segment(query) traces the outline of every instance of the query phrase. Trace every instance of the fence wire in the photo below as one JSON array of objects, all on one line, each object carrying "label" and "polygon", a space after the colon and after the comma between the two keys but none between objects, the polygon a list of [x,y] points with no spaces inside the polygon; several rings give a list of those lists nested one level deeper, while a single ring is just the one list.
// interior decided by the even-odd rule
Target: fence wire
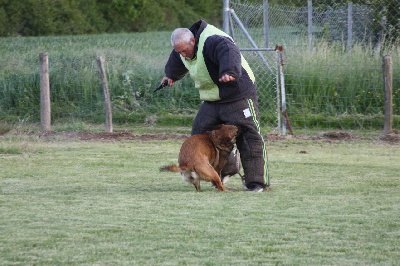
[{"label": "fence wire", "polygon": [[[283,67],[285,82],[287,111],[295,134],[312,129],[383,129],[384,103],[382,69],[382,54],[391,54],[393,58],[393,90],[394,128],[400,128],[400,79],[399,2],[392,0],[376,1],[372,4],[353,3],[350,10],[348,1],[265,1],[230,0],[230,7],[234,12],[230,18],[231,34],[255,73],[258,87],[261,123],[271,132],[278,130],[280,113],[277,109],[279,81],[278,72],[278,53],[273,49],[276,45],[283,46]],[[0,42],[0,48],[4,53],[0,60],[0,119],[18,120],[22,122],[36,122],[40,120],[40,97],[38,52],[47,47],[49,53],[52,121],[68,124],[77,121],[96,123],[104,122],[104,102],[96,59],[98,55],[104,56],[113,110],[113,122],[118,123],[190,126],[201,103],[190,76],[157,93],[152,92],[163,76],[163,67],[171,49],[169,41],[170,32],[160,32],[153,35],[149,32],[149,40],[130,34],[91,36],[62,36],[54,38],[3,38]],[[254,46],[261,48],[273,48],[268,50],[253,50]],[[264,14],[268,16],[266,29],[264,25]],[[243,24],[252,41],[241,28]]]},{"label": "fence wire", "polygon": [[[382,55],[388,53],[393,56],[393,95],[395,120],[393,125],[399,128],[400,102],[400,73],[397,67],[400,62],[399,50],[400,42],[400,2],[389,0],[370,2],[366,4],[343,1],[267,1],[230,0],[229,7],[240,20],[258,47],[274,47],[281,44],[284,48],[284,62],[285,84],[289,117],[295,129],[302,130],[313,127],[337,129],[372,129],[383,128],[384,97],[382,71]],[[251,45],[239,26],[230,18],[230,30],[239,46],[247,48]],[[273,102],[272,92],[260,90],[260,98]],[[264,64],[259,60],[254,60],[252,67],[259,68]],[[274,104],[274,102],[264,103],[262,112],[272,112],[264,106]],[[268,71],[259,80],[268,79]],[[266,97],[265,93],[271,93]]]}]

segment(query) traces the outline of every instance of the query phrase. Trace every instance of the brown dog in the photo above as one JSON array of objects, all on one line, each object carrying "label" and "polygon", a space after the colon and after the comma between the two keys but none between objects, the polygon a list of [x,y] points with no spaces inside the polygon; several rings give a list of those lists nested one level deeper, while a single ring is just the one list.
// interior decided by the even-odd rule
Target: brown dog
[{"label": "brown dog", "polygon": [[221,181],[221,171],[227,162],[228,157],[234,147],[235,141],[238,134],[238,127],[231,125],[221,125],[219,128],[205,133],[191,136],[182,144],[179,155],[179,167],[175,165],[170,165],[160,168],[161,171],[165,171],[180,172],[184,181],[191,183],[195,186],[196,190],[200,191],[200,180],[211,182],[221,191],[225,191],[226,189]]}]

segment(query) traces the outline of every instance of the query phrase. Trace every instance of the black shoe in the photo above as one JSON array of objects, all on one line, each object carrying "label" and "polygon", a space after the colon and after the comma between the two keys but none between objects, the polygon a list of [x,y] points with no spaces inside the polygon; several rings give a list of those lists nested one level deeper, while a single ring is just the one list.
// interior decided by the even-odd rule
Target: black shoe
[{"label": "black shoe", "polygon": [[249,184],[251,185],[247,186],[247,189],[245,189],[246,191],[257,192],[263,192],[265,188],[265,187],[260,184]]}]

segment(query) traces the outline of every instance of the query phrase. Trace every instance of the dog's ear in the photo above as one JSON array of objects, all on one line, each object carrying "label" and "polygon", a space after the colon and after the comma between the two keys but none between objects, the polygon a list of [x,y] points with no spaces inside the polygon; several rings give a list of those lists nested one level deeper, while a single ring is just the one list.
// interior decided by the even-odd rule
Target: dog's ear
[{"label": "dog's ear", "polygon": [[221,138],[220,137],[216,130],[212,130],[210,133],[210,137],[212,141],[215,144],[213,145],[217,145],[219,143]]},{"label": "dog's ear", "polygon": [[[246,131],[246,128],[245,127],[231,124],[227,124],[230,126],[233,126],[237,128],[237,135],[240,135]],[[220,125],[221,127],[225,125],[223,124]]]},{"label": "dog's ear", "polygon": [[224,133],[220,130],[214,130],[210,132],[210,138],[214,145],[216,147],[220,148],[225,145],[227,136],[224,136],[227,134],[222,134]]}]

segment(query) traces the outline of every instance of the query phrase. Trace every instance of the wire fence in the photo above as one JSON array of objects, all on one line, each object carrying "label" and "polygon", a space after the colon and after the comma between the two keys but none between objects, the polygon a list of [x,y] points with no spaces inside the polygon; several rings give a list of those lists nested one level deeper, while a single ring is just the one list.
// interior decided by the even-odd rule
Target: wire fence
[{"label": "wire fence", "polygon": [[266,42],[272,43],[272,47],[276,43],[289,44],[293,47],[299,46],[306,47],[316,45],[322,39],[329,42],[337,42],[346,46],[350,50],[352,45],[361,43],[365,45],[370,45],[379,50],[384,43],[393,43],[400,40],[400,3],[396,0],[368,1],[359,1],[360,3],[343,0],[332,1],[328,0],[316,1],[292,0],[282,1],[278,4],[274,1],[263,0],[257,1],[235,0],[229,0],[229,7],[235,11],[247,27],[260,30],[254,35],[261,35],[265,29],[267,31]]},{"label": "wire fence", "polygon": [[[229,0],[231,12],[229,30],[256,75],[262,124],[271,132],[280,131],[281,110],[277,107],[282,104],[279,94],[281,83],[278,67],[283,66],[286,95],[287,112],[295,134],[312,129],[374,130],[383,128],[384,97],[382,67],[382,54],[391,54],[393,58],[393,92],[394,128],[400,128],[400,76],[399,5],[398,1],[382,0],[370,5],[352,4],[342,1],[287,1],[283,4],[238,0]],[[112,103],[114,123],[121,123],[190,126],[201,102],[189,76],[157,94],[152,92],[163,76],[163,67],[170,50],[169,31],[150,35],[150,43],[131,34],[92,36],[69,36],[53,38],[4,38],[0,40],[0,49],[3,55],[0,59],[0,120],[5,119],[31,122],[40,120],[40,94],[38,52],[44,48],[49,49],[52,120],[70,125],[80,121],[92,123],[104,123],[104,102],[96,59],[98,55],[104,56]],[[279,54],[275,49],[277,45],[283,47],[282,62]]]},{"label": "wire fence", "polygon": [[[400,2],[388,0],[378,1],[374,4],[362,4],[345,1],[285,1],[278,4],[264,0],[257,3],[240,0],[230,0],[229,5],[230,14],[238,17],[243,25],[238,24],[230,15],[228,30],[240,47],[274,47],[281,44],[284,48],[284,66],[286,95],[288,114],[294,128],[303,130],[314,126],[335,129],[375,129],[383,127],[384,97],[382,70],[382,55],[388,53],[393,56],[393,87],[395,127],[399,127],[400,103],[400,73],[397,67],[400,62],[399,52],[400,36]],[[242,26],[252,36],[252,42],[243,34]],[[263,65],[262,60],[251,62],[259,67]],[[263,95],[264,91],[260,90],[261,98],[272,100]],[[269,108],[262,112],[272,112]]]}]

